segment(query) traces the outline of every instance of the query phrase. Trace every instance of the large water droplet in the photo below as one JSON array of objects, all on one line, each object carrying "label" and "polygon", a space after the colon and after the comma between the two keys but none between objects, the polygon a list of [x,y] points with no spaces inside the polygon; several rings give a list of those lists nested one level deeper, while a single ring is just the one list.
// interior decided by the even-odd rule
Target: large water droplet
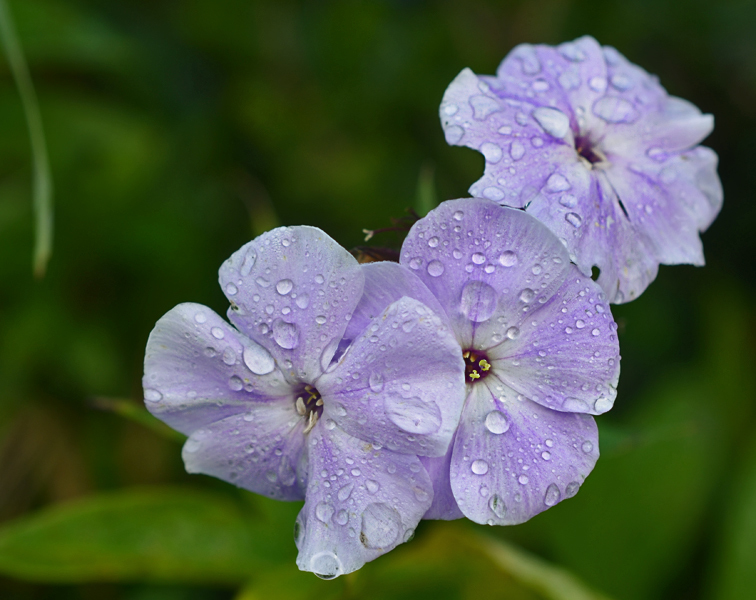
[{"label": "large water droplet", "polygon": [[240,272],[243,277],[247,277],[250,273],[255,264],[256,258],[256,254],[252,249],[248,249],[246,253],[240,269]]},{"label": "large water droplet", "polygon": [[565,491],[565,498],[570,498],[576,495],[579,489],[580,485],[577,481],[572,481],[566,486]]},{"label": "large water droplet", "polygon": [[553,173],[547,180],[545,188],[547,192],[553,193],[565,191],[569,190],[572,187],[568,179],[558,173]]},{"label": "large water droplet", "polygon": [[370,388],[374,393],[378,393],[382,391],[384,386],[384,380],[382,374],[378,372],[372,372],[368,379],[368,383]]},{"label": "large water droplet", "polygon": [[295,301],[296,305],[301,309],[306,309],[309,305],[309,295],[305,292],[298,295]]},{"label": "large water droplet", "polygon": [[520,160],[525,154],[525,148],[523,144],[516,140],[511,143],[510,149],[510,155],[513,160],[516,161]]},{"label": "large water droplet", "polygon": [[228,283],[226,286],[226,291],[227,295],[232,296],[236,295],[238,292],[238,288],[232,283]]},{"label": "large water droplet", "polygon": [[573,227],[578,228],[582,225],[582,218],[577,214],[573,212],[565,214],[565,220],[573,226]]},{"label": "large water droplet", "polygon": [[367,491],[371,494],[374,494],[378,492],[380,488],[380,484],[376,481],[372,480],[367,480],[366,483],[366,487]]},{"label": "large water droplet", "polygon": [[351,494],[354,487],[354,483],[349,483],[339,489],[337,496],[339,501],[343,502],[347,500]]},{"label": "large water droplet", "polygon": [[484,475],[488,472],[489,468],[488,464],[485,460],[479,459],[473,461],[471,465],[471,470],[474,474],[479,475]]},{"label": "large water droplet", "polygon": [[495,514],[497,518],[502,519],[505,517],[506,511],[506,506],[503,500],[496,494],[494,494],[489,498],[488,505],[489,509]]},{"label": "large water droplet", "polygon": [[366,548],[377,549],[383,549],[392,546],[397,540],[402,527],[402,521],[400,516],[396,510],[384,503],[371,503],[365,509],[362,515],[362,524],[360,536],[360,541]]},{"label": "large water droplet", "polygon": [[316,505],[315,512],[317,518],[322,522],[327,523],[330,521],[334,511],[334,509],[332,505],[326,502],[321,502]]},{"label": "large water droplet", "polygon": [[571,194],[565,194],[560,197],[559,203],[563,206],[570,208],[574,208],[577,203],[577,199],[575,195]]},{"label": "large water droplet", "polygon": [[230,389],[233,391],[241,391],[243,388],[243,383],[241,379],[237,376],[232,376],[229,380],[228,384]]},{"label": "large water droplet", "polygon": [[559,489],[556,484],[552,483],[547,488],[544,498],[544,502],[548,507],[553,506],[560,500],[561,494]]},{"label": "large water droplet", "polygon": [[473,109],[473,115],[475,119],[480,120],[486,119],[491,114],[502,109],[499,102],[495,99],[485,95],[475,95],[470,98],[469,102]]},{"label": "large water droplet", "polygon": [[509,339],[514,340],[518,338],[520,334],[520,331],[518,327],[512,326],[507,329],[506,333],[506,337]]},{"label": "large water droplet", "polygon": [[464,287],[461,294],[460,305],[461,312],[469,319],[474,322],[483,322],[489,319],[494,312],[497,304],[497,296],[494,288],[482,281],[469,281]]},{"label": "large water droplet", "polygon": [[492,433],[498,435],[505,433],[510,427],[509,423],[505,415],[501,412],[497,410],[493,410],[486,415],[484,423],[487,430]]},{"label": "large water droplet", "polygon": [[273,371],[275,367],[275,361],[269,352],[264,348],[255,342],[250,340],[244,348],[242,357],[245,365],[256,375],[265,375]]},{"label": "large water droplet", "polygon": [[490,142],[486,142],[481,145],[480,150],[484,156],[486,161],[493,164],[497,163],[501,160],[502,156],[502,152],[501,148],[497,145]]},{"label": "large water droplet", "polygon": [[535,297],[535,292],[529,288],[524,288],[520,294],[519,299],[526,304],[532,302]]},{"label": "large water droplet", "polygon": [[299,343],[299,329],[295,323],[289,323],[279,319],[274,322],[272,328],[273,334],[273,338],[280,347],[286,349],[293,349],[297,347]]},{"label": "large water droplet", "polygon": [[325,580],[333,579],[343,573],[343,567],[341,562],[337,556],[331,552],[325,551],[313,555],[310,561],[310,570],[318,577]]},{"label": "large water droplet", "polygon": [[444,132],[446,141],[450,145],[455,145],[461,140],[464,135],[465,131],[461,126],[457,125],[453,125],[446,128]]},{"label": "large water droplet", "polygon": [[156,402],[160,401],[163,397],[162,393],[157,390],[150,388],[146,388],[144,391],[144,399],[151,402]]},{"label": "large water droplet", "polygon": [[569,118],[565,113],[557,109],[548,107],[539,107],[533,111],[533,116],[546,133],[555,138],[560,139],[564,138],[570,129]]},{"label": "large water droplet", "polygon": [[442,420],[440,410],[434,401],[424,402],[418,397],[404,398],[395,394],[388,394],[384,400],[384,408],[389,419],[396,425],[405,431],[417,434],[430,434],[439,430]]},{"label": "large water droplet", "polygon": [[438,247],[439,241],[438,237],[434,236],[428,240],[428,246],[432,248]]},{"label": "large water droplet", "polygon": [[276,284],[276,288],[277,292],[281,295],[287,295],[293,288],[293,282],[288,279],[282,279]]},{"label": "large water droplet", "polygon": [[502,266],[506,267],[510,267],[514,266],[517,262],[517,256],[515,252],[511,251],[504,251],[499,257],[499,262]]},{"label": "large water droplet", "polygon": [[582,451],[587,454],[591,453],[593,449],[593,445],[592,442],[588,441],[584,441],[581,447]]},{"label": "large water droplet", "polygon": [[444,266],[439,260],[433,260],[428,263],[427,270],[428,274],[434,277],[438,277],[444,273]]},{"label": "large water droplet", "polygon": [[594,114],[609,123],[631,123],[637,119],[637,113],[632,103],[622,98],[611,96],[604,96],[596,101],[593,106],[593,110]]}]

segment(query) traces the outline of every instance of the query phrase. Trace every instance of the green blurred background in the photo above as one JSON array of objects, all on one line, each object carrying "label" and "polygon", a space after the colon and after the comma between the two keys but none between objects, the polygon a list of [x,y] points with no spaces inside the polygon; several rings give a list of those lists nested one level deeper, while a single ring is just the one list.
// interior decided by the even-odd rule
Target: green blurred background
[{"label": "green blurred background", "polygon": [[[0,61],[0,599],[188,600],[278,598],[484,598],[747,599],[756,597],[756,268],[756,167],[756,2],[744,0],[465,1],[107,0],[9,0],[39,98],[56,190],[55,245],[46,278],[32,277],[33,225],[30,146],[22,105],[4,55]],[[489,74],[517,42],[556,43],[587,34],[616,47],[632,61],[659,75],[666,89],[715,115],[717,127],[706,143],[718,152],[725,197],[723,213],[704,236],[707,267],[662,267],[657,280],[639,300],[616,308],[623,359],[619,395],[613,412],[599,418],[603,456],[578,495],[521,526],[494,529],[463,522],[422,524],[414,540],[348,577],[327,583],[296,570],[292,526],[299,505],[268,502],[207,477],[184,474],[179,440],[139,416],[142,364],[145,341],[156,320],[178,302],[201,302],[224,314],[227,304],[217,284],[217,267],[250,238],[277,224],[318,225],[348,248],[362,243],[362,229],[386,227],[410,206],[422,211],[433,191],[439,200],[461,197],[483,171],[479,153],[445,144],[436,112],[445,87],[463,67]],[[502,539],[515,558],[498,559],[486,544]]]}]

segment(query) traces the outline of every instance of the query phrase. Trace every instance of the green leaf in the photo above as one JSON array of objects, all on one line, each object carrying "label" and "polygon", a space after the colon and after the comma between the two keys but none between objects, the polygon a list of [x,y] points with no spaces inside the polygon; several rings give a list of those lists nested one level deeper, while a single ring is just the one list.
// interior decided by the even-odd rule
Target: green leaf
[{"label": "green leaf", "polygon": [[419,173],[416,195],[415,207],[416,213],[422,217],[426,215],[439,204],[434,182],[435,170],[431,163],[424,163]]},{"label": "green leaf", "polygon": [[21,46],[17,38],[11,14],[4,0],[0,0],[0,36],[22,103],[28,126],[34,166],[33,185],[33,200],[35,216],[35,241],[33,263],[35,276],[40,278],[44,276],[52,251],[53,227],[53,187],[43,127],[37,98]]},{"label": "green leaf", "polygon": [[247,581],[254,573],[275,563],[294,561],[294,543],[290,534],[298,504],[276,503],[255,496],[249,505],[226,495],[186,489],[162,489],[124,491],[99,495],[46,510],[0,528],[0,572],[13,577],[48,582],[141,581],[220,583],[237,584]]}]

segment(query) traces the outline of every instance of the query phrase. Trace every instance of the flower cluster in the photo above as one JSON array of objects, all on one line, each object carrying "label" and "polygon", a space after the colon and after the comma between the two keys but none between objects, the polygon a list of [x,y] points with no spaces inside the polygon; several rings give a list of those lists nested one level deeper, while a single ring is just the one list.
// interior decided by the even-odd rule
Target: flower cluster
[{"label": "flower cluster", "polygon": [[[446,201],[412,227],[401,249],[399,262],[361,264],[320,229],[304,226],[274,229],[243,246],[220,269],[220,285],[229,301],[228,322],[203,305],[181,303],[158,321],[147,343],[144,380],[145,404],[154,415],[189,436],[182,453],[188,472],[214,475],[248,490],[281,500],[305,500],[295,527],[299,567],[327,579],[351,572],[410,538],[420,519],[467,519],[490,525],[517,524],[575,494],[598,458],[598,432],[593,416],[610,410],[616,397],[620,358],[616,327],[608,304],[636,297],[654,277],[659,262],[703,262],[698,231],[710,223],[722,203],[714,153],[694,146],[711,129],[711,119],[684,101],[668,97],[651,77],[590,37],[557,48],[520,46],[502,63],[496,78],[478,78],[466,69],[450,86],[441,108],[448,142],[470,145],[486,155],[486,173],[470,190],[477,197]],[[597,282],[590,277],[594,264],[602,270]]]}]

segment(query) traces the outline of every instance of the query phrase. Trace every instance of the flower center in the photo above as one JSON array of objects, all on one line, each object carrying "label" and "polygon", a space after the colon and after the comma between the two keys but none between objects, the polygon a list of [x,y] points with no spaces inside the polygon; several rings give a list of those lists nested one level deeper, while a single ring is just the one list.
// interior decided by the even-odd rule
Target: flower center
[{"label": "flower center", "polygon": [[606,158],[598,148],[594,147],[587,136],[585,137],[579,137],[575,139],[575,149],[579,156],[589,163],[590,167],[598,163],[605,162]]},{"label": "flower center", "polygon": [[481,351],[472,349],[464,350],[462,355],[465,363],[465,379],[466,383],[475,383],[487,377],[490,372],[491,366],[485,353]]},{"label": "flower center", "polygon": [[295,405],[297,413],[305,419],[305,428],[303,433],[306,434],[312,430],[323,412],[323,401],[321,395],[315,387],[310,385],[304,385],[296,396]]}]

